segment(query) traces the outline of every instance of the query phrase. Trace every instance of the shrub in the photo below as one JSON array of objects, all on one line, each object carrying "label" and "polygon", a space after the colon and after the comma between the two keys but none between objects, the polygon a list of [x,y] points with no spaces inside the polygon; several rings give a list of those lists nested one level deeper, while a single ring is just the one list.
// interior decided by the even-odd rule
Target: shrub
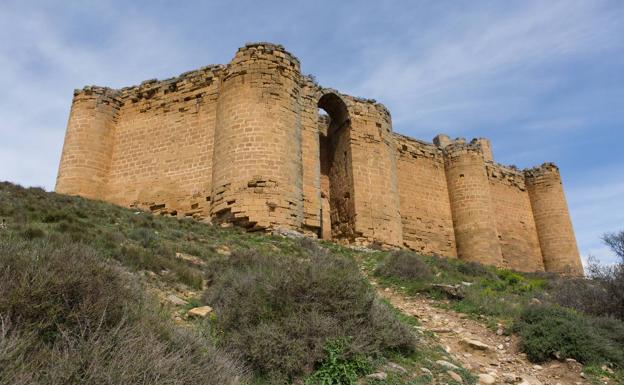
[{"label": "shrub", "polygon": [[571,310],[556,306],[540,306],[528,306],[522,313],[514,326],[514,330],[518,332],[521,338],[521,348],[532,362],[544,362],[554,357],[575,359],[585,364],[592,363],[602,363],[606,361],[620,366],[624,364],[624,354],[613,339],[608,338],[606,333],[601,333],[594,329],[586,318]]},{"label": "shrub", "polygon": [[59,242],[43,239],[28,241],[0,234],[0,369],[0,384],[55,384],[81,384],[90,383],[120,385],[139,383],[162,384],[182,383],[187,384],[237,384],[246,378],[240,366],[219,351],[203,336],[176,329],[173,323],[157,312],[158,306],[142,295],[141,288],[128,279],[126,273],[105,263],[105,259],[94,250],[84,245],[67,242],[67,238]]},{"label": "shrub", "polygon": [[391,252],[381,266],[376,270],[376,274],[386,277],[394,277],[406,280],[423,280],[431,277],[431,271],[429,267],[420,257],[413,253],[405,250]]},{"label": "shrub", "polygon": [[200,290],[202,286],[202,274],[195,269],[188,266],[183,262],[175,260],[173,252],[167,248],[161,247],[153,249],[146,249],[140,246],[130,244],[122,246],[119,254],[113,256],[125,265],[137,269],[149,270],[158,273],[167,272],[173,275],[176,280],[189,286]]},{"label": "shrub", "polygon": [[563,306],[569,307],[588,314],[598,316],[609,316],[624,320],[624,264],[617,264],[613,266],[601,266],[591,259],[588,266],[589,278],[562,278],[555,280],[550,291],[553,301]]},{"label": "shrub", "polygon": [[624,322],[618,319],[611,317],[592,317],[592,326],[596,329],[599,334],[608,339],[614,341],[616,345],[624,347]]},{"label": "shrub", "polygon": [[8,315],[10,320],[32,330],[38,330],[39,336],[52,343],[65,329],[74,330],[80,328],[85,332],[100,327],[106,327],[119,323],[124,316],[129,305],[139,302],[136,288],[127,287],[118,277],[119,273],[105,266],[98,260],[95,251],[86,246],[77,244],[68,244],[56,249],[45,243],[32,245],[21,242],[3,240],[0,246],[0,313]]},{"label": "shrub", "polygon": [[232,348],[246,360],[257,373],[276,383],[285,382],[309,373],[328,357],[324,348],[330,341],[350,337],[343,348],[347,356],[377,356],[389,350],[414,351],[415,338],[408,328],[399,322],[388,309],[377,301],[374,290],[361,275],[355,261],[332,254],[306,243],[306,250],[299,255],[292,253],[285,255],[268,256],[253,252],[235,252],[228,258],[213,262],[208,268],[211,285],[204,294],[204,301],[214,307],[217,315],[214,325],[223,345]]},{"label": "shrub", "polygon": [[38,227],[34,226],[28,226],[23,230],[22,234],[24,238],[28,240],[32,240],[36,238],[41,238],[45,236],[45,231],[42,229]]},{"label": "shrub", "polygon": [[461,273],[468,276],[475,277],[486,277],[492,275],[491,271],[484,265],[477,262],[469,261],[461,261],[457,266],[457,270]]}]

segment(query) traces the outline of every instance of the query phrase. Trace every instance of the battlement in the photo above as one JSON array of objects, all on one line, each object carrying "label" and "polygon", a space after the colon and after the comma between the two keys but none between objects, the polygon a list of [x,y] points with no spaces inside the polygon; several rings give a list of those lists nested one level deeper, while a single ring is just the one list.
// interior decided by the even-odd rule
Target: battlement
[{"label": "battlement", "polygon": [[534,167],[523,170],[524,174],[527,178],[538,178],[554,174],[559,175],[559,169],[554,163],[548,162],[538,166]]},{"label": "battlement", "polygon": [[239,48],[229,63],[203,67],[165,80],[153,79],[119,89],[91,86],[75,91],[55,191],[79,195],[143,209],[162,215],[191,217],[222,226],[238,225],[251,230],[273,231],[283,228],[342,243],[368,244],[377,243],[390,247],[406,247],[424,253],[475,261],[522,270],[583,273],[557,167],[550,163],[524,171],[494,162],[489,139],[479,138],[469,141],[440,134],[430,143],[392,132],[391,112],[376,100],[348,95],[318,84],[312,76],[300,74],[300,60],[281,45],[258,41]]}]

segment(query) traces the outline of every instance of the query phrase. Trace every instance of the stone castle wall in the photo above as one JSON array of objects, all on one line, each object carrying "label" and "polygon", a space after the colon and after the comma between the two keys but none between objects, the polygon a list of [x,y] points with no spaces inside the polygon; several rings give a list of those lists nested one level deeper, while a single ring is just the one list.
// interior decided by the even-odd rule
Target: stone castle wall
[{"label": "stone castle wall", "polygon": [[301,75],[299,60],[278,45],[256,42],[240,49],[229,64],[205,67],[171,79],[146,81],[139,85],[118,90],[90,86],[75,92],[56,187],[57,192],[78,195],[144,209],[164,215],[189,216],[223,225],[235,224],[253,230],[287,229],[346,243],[379,243],[394,247],[407,247],[420,252],[498,265],[520,270],[583,273],[558,171],[551,163],[525,172],[494,163],[488,139],[476,139],[469,143],[440,135],[431,144],[393,133],[390,112],[376,101],[353,97],[319,86],[309,77]]}]

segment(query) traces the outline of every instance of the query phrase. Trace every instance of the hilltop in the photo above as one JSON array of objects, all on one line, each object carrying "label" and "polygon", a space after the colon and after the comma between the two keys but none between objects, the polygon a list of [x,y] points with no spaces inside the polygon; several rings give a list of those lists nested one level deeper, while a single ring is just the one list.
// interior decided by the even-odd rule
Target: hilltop
[{"label": "hilltop", "polygon": [[0,384],[303,384],[426,384],[523,383],[528,384],[623,383],[624,325],[615,310],[584,310],[580,304],[568,302],[570,296],[587,294],[585,280],[561,278],[555,275],[522,273],[404,251],[356,249],[303,238],[275,236],[204,224],[191,219],[171,218],[91,200],[31,189],[0,182],[0,362]]}]

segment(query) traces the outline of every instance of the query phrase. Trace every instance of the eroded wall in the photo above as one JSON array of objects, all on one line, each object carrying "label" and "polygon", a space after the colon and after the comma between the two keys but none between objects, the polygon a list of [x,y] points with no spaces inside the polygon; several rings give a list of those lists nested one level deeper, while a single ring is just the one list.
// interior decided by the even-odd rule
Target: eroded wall
[{"label": "eroded wall", "polygon": [[488,162],[486,169],[490,184],[490,190],[504,266],[518,271],[543,271],[544,267],[536,228],[528,192],[525,185],[525,177],[521,171]]},{"label": "eroded wall", "polygon": [[415,140],[395,133],[395,140],[397,148],[397,175],[401,217],[403,228],[403,244],[407,247],[425,254],[434,254],[451,257],[457,256],[451,211],[442,150],[431,144]]},{"label": "eroded wall", "polygon": [[210,205],[212,170],[212,158],[217,101],[219,94],[219,83],[223,67],[208,67],[165,81],[147,81],[138,86],[121,90],[119,98],[123,103],[116,126],[115,141],[106,190],[106,200],[128,206],[149,207],[154,211],[185,215],[206,216]]}]

